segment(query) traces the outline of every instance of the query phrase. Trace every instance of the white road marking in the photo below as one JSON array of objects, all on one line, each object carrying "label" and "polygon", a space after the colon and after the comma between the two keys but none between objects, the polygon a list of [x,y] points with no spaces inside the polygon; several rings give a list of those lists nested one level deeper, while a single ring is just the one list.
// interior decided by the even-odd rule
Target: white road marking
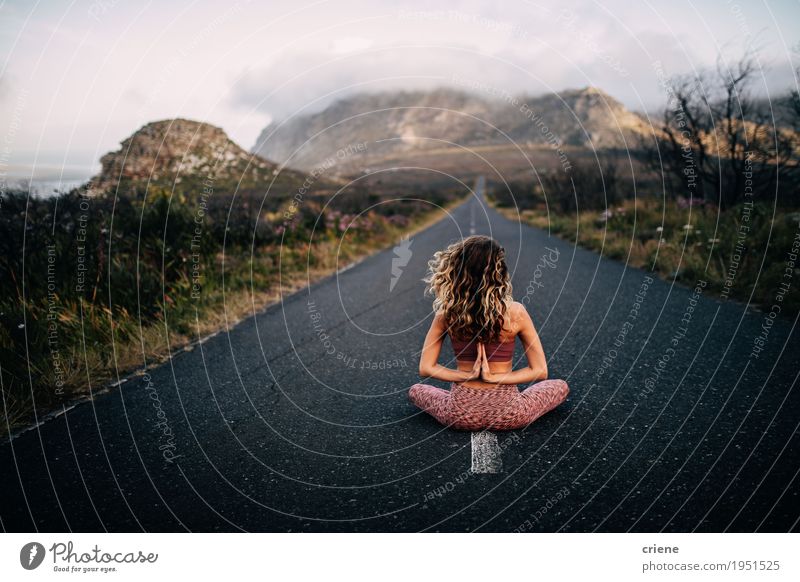
[{"label": "white road marking", "polygon": [[480,431],[471,433],[472,460],[471,473],[497,473],[502,472],[503,467],[501,450],[498,443],[496,434],[486,431]]},{"label": "white road marking", "polygon": [[[485,186],[485,176],[480,176],[476,182],[475,189],[475,197],[477,201],[482,204]],[[475,224],[476,220],[475,215],[475,201],[471,201],[470,208],[470,224],[469,229],[470,235],[476,234],[476,229]]]},{"label": "white road marking", "polygon": [[470,235],[471,235],[475,234],[476,230],[475,229],[475,206],[473,202],[470,207],[470,225],[469,229]]}]

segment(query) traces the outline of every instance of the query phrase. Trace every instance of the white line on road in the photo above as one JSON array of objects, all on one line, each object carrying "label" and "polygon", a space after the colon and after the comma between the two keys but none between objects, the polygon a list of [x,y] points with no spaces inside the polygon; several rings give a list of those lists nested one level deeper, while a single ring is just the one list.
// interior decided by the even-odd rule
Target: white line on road
[{"label": "white line on road", "polygon": [[470,206],[470,225],[469,229],[470,235],[474,235],[476,231],[475,228],[475,206],[473,202]]},{"label": "white line on road", "polygon": [[501,451],[495,434],[487,431],[481,431],[471,433],[472,460],[471,473],[497,473],[501,472],[503,467]]}]

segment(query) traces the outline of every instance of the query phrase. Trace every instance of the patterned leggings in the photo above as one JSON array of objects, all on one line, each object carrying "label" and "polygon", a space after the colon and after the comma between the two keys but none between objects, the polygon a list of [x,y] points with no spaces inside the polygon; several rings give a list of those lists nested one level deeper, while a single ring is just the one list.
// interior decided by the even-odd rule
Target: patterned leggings
[{"label": "patterned leggings", "polygon": [[515,384],[500,384],[493,388],[472,388],[453,382],[449,391],[425,384],[415,384],[410,388],[409,395],[411,402],[434,417],[438,422],[451,428],[474,431],[483,429],[504,430],[517,429],[525,427],[563,402],[569,393],[569,387],[565,381],[554,379],[534,383],[521,392]]}]

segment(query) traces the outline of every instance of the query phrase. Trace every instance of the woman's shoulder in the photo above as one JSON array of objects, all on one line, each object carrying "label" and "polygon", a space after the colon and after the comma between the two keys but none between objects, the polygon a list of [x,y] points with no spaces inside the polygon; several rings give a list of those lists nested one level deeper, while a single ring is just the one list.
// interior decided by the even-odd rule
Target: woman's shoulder
[{"label": "woman's shoulder", "polygon": [[516,320],[527,315],[527,310],[525,306],[520,302],[516,301],[512,301],[509,305],[509,314],[512,319]]},{"label": "woman's shoulder", "polygon": [[508,326],[510,330],[515,336],[519,332],[523,322],[524,322],[527,315],[527,311],[525,307],[522,303],[513,300],[508,306]]},{"label": "woman's shoulder", "polygon": [[432,322],[432,326],[436,327],[445,333],[447,333],[449,328],[446,316],[443,310],[438,311],[434,312],[434,317]]}]

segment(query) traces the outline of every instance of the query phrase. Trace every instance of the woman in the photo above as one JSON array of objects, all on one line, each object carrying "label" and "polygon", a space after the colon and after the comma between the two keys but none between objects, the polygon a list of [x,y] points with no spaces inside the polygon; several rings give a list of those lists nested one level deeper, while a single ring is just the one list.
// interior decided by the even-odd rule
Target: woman
[{"label": "woman", "polygon": [[[529,315],[521,303],[513,301],[511,285],[503,248],[492,238],[475,235],[449,246],[446,250],[436,252],[429,264],[426,293],[433,293],[435,316],[425,340],[419,367],[420,376],[451,382],[450,391],[420,383],[412,386],[409,393],[410,400],[441,423],[453,428],[468,430],[492,429],[497,430],[518,429],[526,426],[564,401],[570,391],[565,381],[547,379],[547,365],[540,340]],[[449,335],[457,359],[457,370],[437,364],[444,336]],[[511,371],[516,336],[522,341],[528,363],[527,367]],[[516,384],[532,383],[529,387],[520,392]]]}]

